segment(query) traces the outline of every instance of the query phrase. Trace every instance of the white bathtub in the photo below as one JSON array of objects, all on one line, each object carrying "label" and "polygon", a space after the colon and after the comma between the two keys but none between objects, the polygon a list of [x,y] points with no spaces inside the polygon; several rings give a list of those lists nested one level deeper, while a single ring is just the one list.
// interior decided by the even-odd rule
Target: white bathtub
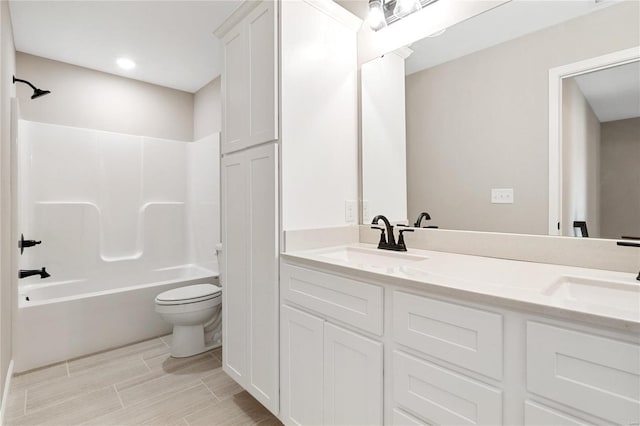
[{"label": "white bathtub", "polygon": [[[159,269],[138,276],[112,277],[107,279],[77,280],[32,284],[19,286],[19,307],[16,317],[15,338],[14,371],[19,372],[170,333],[172,327],[163,321],[155,311],[154,299],[157,294],[173,288],[200,283],[218,284],[218,272],[193,265],[185,265],[178,267]],[[126,283],[114,284],[114,280],[126,280]]]}]

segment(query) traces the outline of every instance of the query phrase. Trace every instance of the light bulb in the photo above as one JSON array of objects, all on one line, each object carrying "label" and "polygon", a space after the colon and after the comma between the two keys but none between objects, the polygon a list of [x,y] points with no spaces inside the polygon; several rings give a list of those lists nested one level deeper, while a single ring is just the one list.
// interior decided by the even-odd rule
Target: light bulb
[{"label": "light bulb", "polygon": [[387,26],[385,15],[383,10],[382,1],[384,0],[369,0],[369,7],[368,24],[372,30],[377,31]]},{"label": "light bulb", "polygon": [[401,18],[405,17],[417,11],[422,9],[422,6],[420,0],[397,0],[393,12],[396,17]]},{"label": "light bulb", "polygon": [[118,58],[116,62],[120,67],[127,70],[130,69],[134,68],[136,66],[135,62],[127,58]]}]

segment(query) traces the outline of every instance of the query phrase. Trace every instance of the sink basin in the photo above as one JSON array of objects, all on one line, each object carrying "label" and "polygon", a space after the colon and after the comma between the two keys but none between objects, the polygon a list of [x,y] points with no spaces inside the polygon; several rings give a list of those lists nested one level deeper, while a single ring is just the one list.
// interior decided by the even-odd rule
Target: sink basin
[{"label": "sink basin", "polygon": [[543,291],[543,294],[550,296],[559,301],[587,304],[593,306],[599,306],[627,311],[636,312],[640,315],[640,284],[628,283],[623,281],[609,280],[602,280],[590,278],[573,276],[563,276]]},{"label": "sink basin", "polygon": [[397,252],[374,249],[370,249],[355,247],[341,247],[327,252],[318,253],[319,257],[351,264],[375,268],[386,268],[414,264],[428,259],[427,257],[414,255],[402,252]]}]

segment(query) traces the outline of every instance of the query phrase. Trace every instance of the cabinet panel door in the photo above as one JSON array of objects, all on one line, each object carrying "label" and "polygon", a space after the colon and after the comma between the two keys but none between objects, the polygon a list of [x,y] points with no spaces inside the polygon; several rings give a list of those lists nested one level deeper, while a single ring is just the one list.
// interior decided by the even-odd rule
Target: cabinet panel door
[{"label": "cabinet panel door", "polygon": [[281,311],[281,419],[285,424],[308,425],[320,425],[323,421],[322,405],[323,373],[323,340],[324,320],[298,310],[282,305]]},{"label": "cabinet panel door", "polygon": [[247,280],[248,261],[247,252],[247,181],[246,162],[243,152],[229,155],[225,155],[222,160],[222,177],[221,181],[222,207],[222,232],[223,254],[222,272],[223,298],[222,308],[223,312],[223,370],[246,388],[247,356],[249,351],[248,340],[248,303],[249,292]]},{"label": "cabinet panel door", "polygon": [[325,322],[324,344],[324,425],[375,425],[383,423],[383,396],[383,344]]},{"label": "cabinet panel door", "polygon": [[531,401],[525,401],[525,407],[524,422],[525,426],[591,426],[591,424],[544,406]]},{"label": "cabinet panel door", "polygon": [[248,53],[245,27],[241,22],[225,36],[223,40],[224,70],[222,77],[222,153],[232,152],[242,148],[249,135],[248,116],[249,99],[248,68],[249,57]]},{"label": "cabinet panel door", "polygon": [[278,245],[279,240],[278,227],[278,202],[277,143],[271,143],[248,149],[245,154],[247,162],[248,197],[247,204],[248,223],[243,224],[248,230],[248,243],[244,257],[248,259],[250,266],[248,270],[248,284],[250,297],[246,300],[249,306],[249,343],[250,347],[249,360],[250,381],[248,390],[256,399],[277,415],[279,407],[278,338],[279,333],[278,318],[278,256],[279,252]]},{"label": "cabinet panel door", "polygon": [[460,366],[496,379],[502,379],[503,360],[503,350],[502,315],[402,292],[396,291],[393,295],[393,327],[394,339],[399,343]]},{"label": "cabinet panel door", "polygon": [[640,346],[589,334],[533,322],[527,322],[527,390],[614,423],[627,425],[640,422]]},{"label": "cabinet panel door", "polygon": [[489,425],[494,426],[502,424],[502,391],[470,378],[451,371],[431,363],[398,351],[394,351],[393,358],[393,391],[395,402],[402,407],[422,418],[431,424],[444,425]]},{"label": "cabinet panel door", "polygon": [[253,145],[278,139],[278,80],[277,10],[278,2],[270,0],[261,2],[248,16],[246,23],[249,54],[249,66],[248,71],[250,91],[249,102],[249,144]]}]

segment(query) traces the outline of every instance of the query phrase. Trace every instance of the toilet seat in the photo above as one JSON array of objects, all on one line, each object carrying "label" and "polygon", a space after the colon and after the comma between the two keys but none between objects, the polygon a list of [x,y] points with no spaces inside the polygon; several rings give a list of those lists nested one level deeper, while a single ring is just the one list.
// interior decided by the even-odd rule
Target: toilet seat
[{"label": "toilet seat", "polygon": [[212,284],[197,284],[166,291],[158,295],[155,299],[155,303],[158,305],[180,305],[191,304],[210,300],[218,298],[221,296],[221,288]]}]

